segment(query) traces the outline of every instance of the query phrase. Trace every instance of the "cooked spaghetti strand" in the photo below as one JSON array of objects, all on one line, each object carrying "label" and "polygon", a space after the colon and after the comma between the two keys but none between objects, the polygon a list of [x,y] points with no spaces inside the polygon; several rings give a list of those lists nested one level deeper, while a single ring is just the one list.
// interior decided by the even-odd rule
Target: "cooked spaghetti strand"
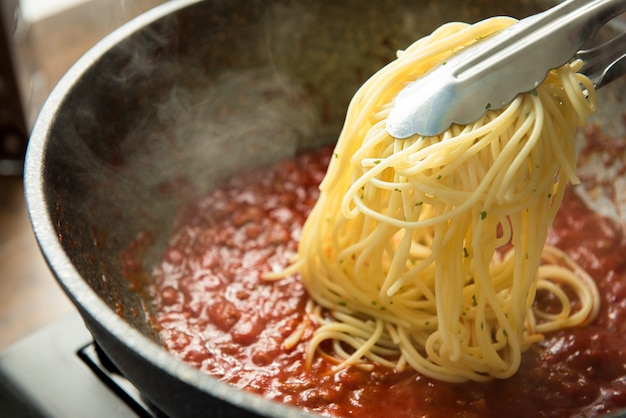
[{"label": "cooked spaghetti strand", "polygon": [[[321,196],[304,226],[295,263],[314,302],[331,314],[322,317],[323,309],[311,309],[318,327],[309,345],[309,361],[320,350],[322,341],[332,340],[338,369],[372,360],[393,367],[410,367],[427,376],[446,381],[480,380],[511,377],[520,366],[521,354],[545,332],[588,323],[597,312],[598,298],[594,283],[570,260],[562,262],[558,250],[545,246],[546,238],[568,182],[578,182],[575,173],[575,132],[595,109],[593,85],[577,72],[580,62],[551,71],[545,82],[530,93],[522,94],[502,110],[488,110],[481,119],[467,126],[453,126],[440,136],[394,140],[383,128],[393,99],[402,87],[441,62],[453,52],[513,23],[514,19],[499,16],[472,25],[456,23],[446,25],[400,52],[395,60],[370,78],[353,97],[328,173],[320,186]],[[537,290],[553,293],[561,306],[561,312],[547,313],[533,305]],[[569,295],[574,294],[582,308],[574,308]]]}]

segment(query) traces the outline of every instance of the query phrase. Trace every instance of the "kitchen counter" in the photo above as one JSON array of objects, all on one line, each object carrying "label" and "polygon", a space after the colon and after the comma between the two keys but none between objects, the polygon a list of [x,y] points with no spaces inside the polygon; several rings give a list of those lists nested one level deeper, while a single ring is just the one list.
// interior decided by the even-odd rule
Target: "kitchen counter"
[{"label": "kitchen counter", "polygon": [[40,253],[32,231],[26,210],[21,179],[17,178],[0,178],[0,346],[0,350],[22,338],[47,323],[59,318],[71,310],[72,306],[55,281]]}]

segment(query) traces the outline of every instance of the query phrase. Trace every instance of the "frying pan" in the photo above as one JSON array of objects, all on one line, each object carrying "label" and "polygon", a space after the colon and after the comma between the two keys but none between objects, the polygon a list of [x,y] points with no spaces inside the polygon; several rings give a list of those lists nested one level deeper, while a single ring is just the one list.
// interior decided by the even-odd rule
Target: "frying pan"
[{"label": "frying pan", "polygon": [[[239,170],[293,155],[296,151],[336,141],[348,103],[356,88],[378,69],[394,58],[395,52],[449,20],[472,22],[494,15],[510,15],[521,18],[548,8],[549,4],[526,1],[470,0],[398,0],[363,2],[356,0],[321,0],[313,2],[293,0],[179,0],[163,4],[118,29],[88,52],[63,78],[48,99],[33,130],[28,149],[25,178],[27,204],[38,242],[61,287],[73,301],[96,342],[120,371],[159,409],[169,416],[257,416],[290,417],[308,416],[303,412],[233,388],[186,365],[163,349],[149,321],[150,303],[143,291],[171,232],[178,211],[188,202]],[[624,180],[616,167],[605,165],[600,157],[586,157],[580,170],[598,181],[584,193],[598,211],[624,222]],[[609,139],[623,136],[623,83],[618,81],[600,91],[601,111],[593,118]]]}]

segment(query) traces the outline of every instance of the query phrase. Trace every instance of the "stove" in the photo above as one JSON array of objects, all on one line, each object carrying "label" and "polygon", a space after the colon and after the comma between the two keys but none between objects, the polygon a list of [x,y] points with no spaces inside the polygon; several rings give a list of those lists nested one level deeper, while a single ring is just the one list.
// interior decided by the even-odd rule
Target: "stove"
[{"label": "stove", "polygon": [[72,313],[51,323],[0,353],[0,416],[23,417],[56,417],[63,418],[84,417],[101,418],[119,417],[164,418],[165,416],[147,402],[133,385],[121,375],[101,351],[84,325],[78,313]]}]

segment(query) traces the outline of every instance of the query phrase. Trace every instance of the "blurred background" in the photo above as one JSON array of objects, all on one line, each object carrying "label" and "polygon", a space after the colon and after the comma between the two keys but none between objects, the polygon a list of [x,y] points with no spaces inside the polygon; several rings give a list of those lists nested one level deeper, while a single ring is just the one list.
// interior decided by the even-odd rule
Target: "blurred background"
[{"label": "blurred background", "polygon": [[0,351],[45,325],[67,314],[74,309],[54,280],[37,246],[26,211],[21,175],[28,137],[43,103],[60,78],[82,54],[113,30],[129,20],[167,0],[0,0]]}]

